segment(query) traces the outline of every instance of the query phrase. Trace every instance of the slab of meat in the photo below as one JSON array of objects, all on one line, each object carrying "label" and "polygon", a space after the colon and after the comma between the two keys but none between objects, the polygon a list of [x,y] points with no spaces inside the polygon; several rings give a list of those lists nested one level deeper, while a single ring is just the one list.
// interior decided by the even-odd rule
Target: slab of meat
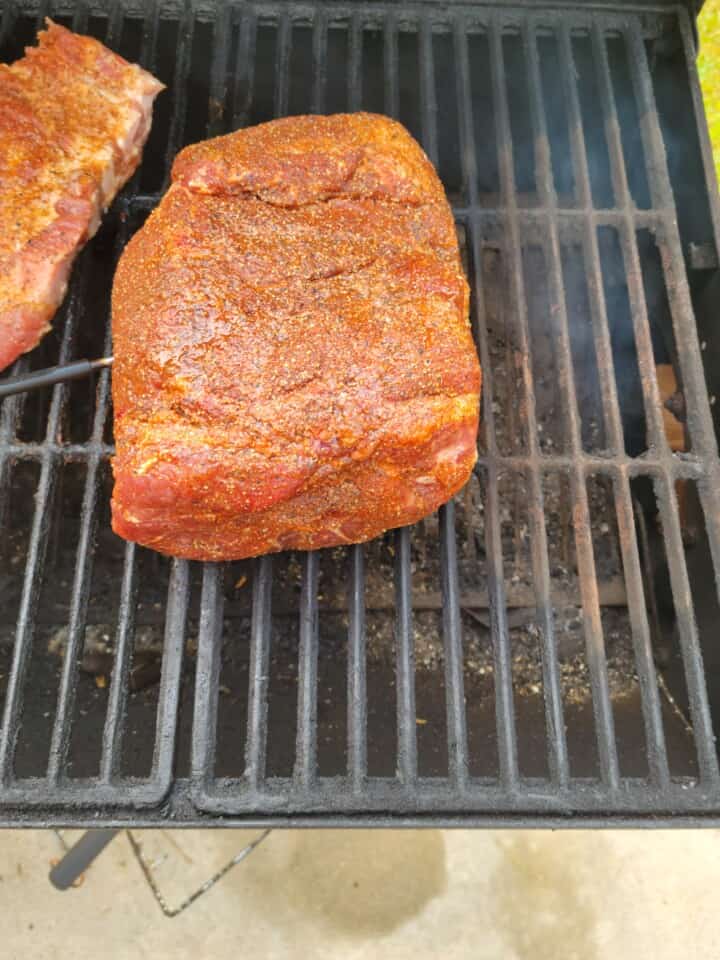
[{"label": "slab of meat", "polygon": [[113,529],[123,537],[181,557],[218,560],[240,558],[288,548],[305,549],[362,541],[431,513],[466,483],[476,458],[480,371],[468,323],[468,288],[461,267],[452,215],[435,171],[418,145],[401,125],[381,116],[357,114],[282,119],[189,147],[176,158],[170,192],[125,250],[116,274],[113,297],[115,439]]},{"label": "slab of meat", "polygon": [[136,168],[150,128],[153,100],[163,85],[138,66],[131,65],[92,38],[79,36],[48,20],[48,29],[39,34],[39,47],[27,49],[25,57],[11,65],[0,65],[0,312],[0,370],[39,343],[65,293],[72,262],[79,249],[97,229],[101,213]]}]

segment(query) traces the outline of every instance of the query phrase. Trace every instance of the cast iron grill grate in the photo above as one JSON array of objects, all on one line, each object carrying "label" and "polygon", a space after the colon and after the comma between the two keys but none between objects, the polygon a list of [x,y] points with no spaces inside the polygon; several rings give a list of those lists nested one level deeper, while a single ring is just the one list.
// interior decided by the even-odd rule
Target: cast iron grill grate
[{"label": "cast iron grill grate", "polygon": [[[17,57],[46,14],[94,36],[155,72],[169,87],[159,104],[145,160],[78,264],[55,333],[13,371],[110,351],[108,293],[114,264],[124,244],[162,195],[172,158],[182,144],[289,113],[373,109],[406,122],[440,170],[454,209],[473,292],[472,320],[485,377],[478,468],[467,490],[427,522],[365,546],[228,565],[167,561],[108,532],[109,459],[112,449],[109,371],[87,384],[59,385],[36,397],[9,397],[0,411],[0,509],[5,529],[2,568],[0,819],[10,822],[272,822],[586,820],[720,814],[720,783],[711,709],[720,563],[720,470],[712,406],[712,332],[703,332],[704,300],[717,270],[714,183],[694,65],[692,25],[683,9],[546,9],[535,5],[118,3],[2,5],[2,59]],[[660,370],[672,371],[683,440],[669,441]]]}]

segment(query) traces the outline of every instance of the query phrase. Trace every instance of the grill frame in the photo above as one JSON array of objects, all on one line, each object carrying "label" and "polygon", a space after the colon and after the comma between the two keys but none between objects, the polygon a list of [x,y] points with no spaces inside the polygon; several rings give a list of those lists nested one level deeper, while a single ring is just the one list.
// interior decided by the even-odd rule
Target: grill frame
[{"label": "grill frame", "polygon": [[[312,4],[258,3],[242,6],[237,83],[260,16],[277,22],[275,113],[287,113],[290,23],[312,21],[317,68],[312,107],[323,111],[323,45],[330,19],[349,22],[348,108],[361,107],[360,36],[365,23],[381,22],[385,27],[386,113],[398,115],[397,25],[413,21],[419,36],[423,144],[434,163],[438,158],[432,28],[449,23],[455,46],[460,140],[466,201],[453,210],[471,240],[474,288],[481,289],[480,246],[487,225],[507,232],[524,355],[530,340],[521,266],[522,230],[546,230],[564,361],[559,377],[568,413],[570,452],[549,457],[538,446],[531,370],[525,367],[529,453],[504,457],[499,452],[493,428],[493,375],[481,298],[475,298],[473,321],[485,377],[483,412],[486,448],[477,465],[487,484],[488,589],[495,656],[495,696],[499,765],[498,779],[469,776],[454,503],[440,510],[448,761],[447,780],[418,776],[409,530],[395,534],[397,778],[367,777],[367,681],[365,665],[363,546],[351,548],[348,665],[348,776],[317,777],[318,557],[303,557],[295,773],[291,779],[265,776],[272,558],[259,559],[253,587],[248,731],[243,779],[213,777],[222,620],[221,567],[204,564],[196,671],[190,778],[174,779],[173,766],[189,602],[189,563],[173,560],[168,593],[161,689],[151,774],[137,782],[118,775],[137,582],[136,547],[126,545],[115,663],[111,682],[100,776],[89,781],[65,775],[92,567],[100,465],[113,451],[104,438],[109,400],[109,371],[100,372],[91,439],[83,444],[57,441],[68,387],[54,386],[45,441],[33,444],[15,439],[24,398],[8,398],[0,414],[0,491],[13,461],[33,458],[41,469],[0,740],[0,821],[12,825],[35,823],[149,825],[153,823],[275,825],[595,823],[720,822],[720,775],[674,486],[680,478],[699,481],[717,580],[720,569],[720,463],[662,135],[643,42],[643,8],[613,12],[572,5],[561,16],[536,8],[475,5]],[[595,229],[605,224],[618,228],[631,268],[628,275],[640,362],[651,372],[654,361],[635,233],[640,226],[655,229],[669,255],[665,269],[676,340],[684,345],[681,363],[693,454],[677,457],[668,448],[654,374],[643,378],[651,451],[641,459],[623,453],[622,431]],[[31,647],[58,464],[76,459],[87,466],[67,641],[46,778],[16,779],[11,768],[22,712],[23,682]],[[550,775],[547,781],[520,776],[506,604],[499,519],[498,478],[505,468],[524,475],[530,494],[529,510],[538,614],[543,626],[545,703]],[[600,765],[599,782],[570,777],[550,584],[542,486],[544,471],[561,468],[571,477],[583,606],[589,616],[586,637]],[[610,477],[615,490],[650,769],[648,781],[621,778],[609,691],[585,480],[599,473]],[[639,475],[654,477],[662,510],[698,757],[699,779],[674,782],[670,775],[629,481]],[[560,257],[560,237],[579,220],[595,286],[594,318],[604,411],[614,456],[592,456],[582,451]],[[210,17],[216,25],[209,97],[224,104],[234,6],[164,4],[141,9],[117,3],[107,8],[109,44],[115,47],[124,16],[133,10],[146,14],[141,62],[152,70],[161,15],[178,17],[180,42],[175,72],[175,98],[166,151],[166,169],[183,140],[194,23]],[[556,26],[573,134],[570,147],[581,200],[577,210],[560,207],[554,190],[537,55],[537,32],[551,20]],[[594,208],[572,59],[571,28],[588,28],[600,68],[601,101],[618,204],[611,211]],[[504,28],[518,29],[526,45],[532,90],[530,113],[537,140],[538,209],[519,207],[515,190],[509,110],[501,37]],[[501,202],[496,210],[479,205],[467,41],[469,27],[487,29],[492,51],[493,99],[498,126]],[[641,132],[653,205],[638,212],[631,199],[602,30],[619,30],[630,54],[634,92],[643,109]],[[707,182],[715,182],[693,59],[693,25],[684,8],[674,8],[687,63]],[[115,206],[120,218],[116,256],[128,238],[127,215],[154,207],[161,194],[139,194],[137,175]],[[71,359],[84,281],[81,264],[73,279],[59,359]],[[73,5],[73,26],[82,32],[92,8]],[[710,189],[715,240],[720,236],[717,197]],[[4,7],[0,35],[11,27],[12,7]],[[211,113],[207,135],[219,132],[220,120]]]}]

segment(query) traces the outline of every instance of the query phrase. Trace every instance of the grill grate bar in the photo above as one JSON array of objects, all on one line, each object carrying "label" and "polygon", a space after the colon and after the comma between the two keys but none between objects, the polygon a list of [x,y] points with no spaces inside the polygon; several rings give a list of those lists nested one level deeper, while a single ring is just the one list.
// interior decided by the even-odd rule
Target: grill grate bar
[{"label": "grill grate bar", "polygon": [[274,116],[279,117],[285,116],[288,111],[289,64],[291,52],[291,23],[289,15],[285,12],[280,16],[277,34],[277,51],[275,61]]},{"label": "grill grate bar", "polygon": [[4,43],[6,37],[14,25],[17,14],[17,9],[15,3],[6,3],[0,15],[0,43]]},{"label": "grill grate bar", "polygon": [[[458,114],[459,145],[463,176],[464,194],[467,198],[471,210],[475,210],[478,204],[477,178],[478,171],[473,120],[473,102],[470,71],[470,56],[468,48],[467,25],[464,20],[457,17],[453,21],[454,28],[453,35],[456,69],[456,82],[459,93],[458,104]],[[488,412],[492,419],[493,414],[491,408]],[[495,451],[493,430],[493,454]]]},{"label": "grill grate bar", "polygon": [[[571,351],[569,324],[565,302],[560,247],[556,220],[551,216],[549,220],[549,237],[544,245],[549,264],[549,286],[553,311],[557,324],[555,332],[560,345],[557,355],[560,387],[564,400],[566,431],[574,464],[571,474],[571,485],[578,569],[585,617],[586,646],[602,778],[612,790],[616,789],[619,782],[619,771],[598,592],[585,475],[579,456],[582,447]],[[542,202],[552,214],[557,205],[552,175],[549,143],[537,48],[536,30],[532,21],[525,21],[523,30],[529,65],[528,90],[532,123],[536,148],[536,169]],[[522,323],[527,325],[527,317],[523,308]]]},{"label": "grill grate bar", "polygon": [[[482,252],[477,218],[472,218],[470,242],[477,295],[472,312],[474,336],[479,348],[483,373],[483,427],[488,454],[486,472],[486,547],[488,589],[494,657],[500,669],[496,670],[496,724],[498,735],[502,779],[509,788],[517,777],[517,756],[509,659],[509,635],[502,558],[497,461],[498,456],[495,426],[493,372],[489,349],[482,294],[481,258]],[[533,532],[533,561],[537,580],[536,589],[540,589],[539,612],[544,629],[545,644],[544,668],[547,675],[545,688],[550,770],[560,784],[567,781],[567,757],[556,656],[554,670],[551,662],[554,654],[552,609],[549,591],[549,572],[545,578],[535,562],[544,559],[547,567],[547,542],[543,551],[544,521],[539,475],[535,472],[537,483],[530,512],[539,525]],[[456,62],[458,66],[458,86],[462,108],[459,123],[461,156],[468,197],[473,208],[477,202],[477,164],[472,112],[467,35],[461,28],[461,22],[456,20]]]},{"label": "grill grate bar", "polygon": [[313,47],[313,78],[312,112],[321,114],[324,110],[327,81],[327,18],[323,10],[319,10],[314,18],[312,39]]},{"label": "grill grate bar", "polygon": [[75,11],[73,15],[73,29],[77,32],[86,32],[87,30],[88,12],[89,13],[87,0],[76,0]]},{"label": "grill grate bar", "polygon": [[414,637],[413,632],[411,551],[410,528],[405,527],[397,531],[395,537],[395,598],[396,606],[395,629],[396,657],[397,764],[398,776],[404,783],[413,784],[417,777],[417,758]]},{"label": "grill grate bar", "polygon": [[[706,477],[709,466],[704,459],[689,453],[680,458],[671,456],[668,461],[649,453],[635,458],[624,456],[612,457],[602,454],[579,454],[578,458],[582,464],[586,473],[611,474],[618,466],[630,476],[667,475],[679,480],[684,479],[702,480]],[[114,446],[103,443],[69,443],[46,441],[39,443],[10,441],[6,448],[11,459],[30,461],[42,461],[48,452],[56,456],[61,456],[64,462],[84,462],[95,453],[102,459],[108,459],[115,455]],[[569,470],[576,463],[571,455],[537,453],[501,455],[479,454],[477,464],[477,470],[487,468],[491,460],[500,469],[515,472],[533,468],[545,471]]]},{"label": "grill grate bar", "polygon": [[[441,587],[443,598],[443,629],[449,777],[462,790],[468,776],[468,750],[464,692],[462,623],[460,614],[454,503],[451,501],[439,510],[441,571]],[[423,141],[428,156],[436,167],[439,159],[434,60],[431,23],[427,16],[420,21],[420,54],[421,70],[420,83]],[[512,694],[511,689],[509,698],[498,704],[498,710],[502,710],[510,721],[509,727],[499,727],[499,740],[501,775],[507,786],[511,788],[517,773],[516,746],[514,742],[514,720],[512,708]]]},{"label": "grill grate bar", "polygon": [[318,667],[318,601],[319,555],[315,550],[303,556],[302,588],[300,602],[300,619],[298,669],[298,693],[295,779],[306,789],[315,778],[317,757],[317,721]]},{"label": "grill grate bar", "polygon": [[616,790],[619,782],[619,768],[609,687],[595,563],[590,528],[590,519],[585,476],[579,469],[571,477],[577,559],[584,618],[586,642],[586,652],[590,676],[600,764],[602,778],[611,790]]},{"label": "grill grate bar", "polygon": [[615,483],[618,531],[619,535],[637,673],[639,678],[650,780],[664,788],[669,783],[669,766],[662,717],[657,675],[653,656],[652,641],[644,592],[638,547],[638,542],[629,484],[625,474],[621,473]]},{"label": "grill grate bar", "polygon": [[118,776],[120,764],[120,752],[124,726],[124,713],[127,700],[129,671],[134,630],[138,584],[136,553],[137,549],[134,543],[128,542],[125,547],[118,619],[115,643],[115,656],[109,693],[106,720],[103,735],[103,748],[100,773],[101,782],[108,784]]},{"label": "grill grate bar", "polygon": [[364,546],[355,544],[350,550],[351,564],[349,604],[348,671],[348,764],[351,783],[355,792],[361,790],[367,771],[367,718],[365,600]]},{"label": "grill grate bar", "polygon": [[265,778],[267,723],[267,700],[271,621],[272,556],[264,556],[257,561],[253,591],[253,601],[250,646],[250,688],[249,692],[246,752],[246,777],[251,787],[257,789],[259,782]]},{"label": "grill grate bar", "polygon": [[438,164],[437,105],[435,87],[435,76],[431,26],[429,18],[425,17],[421,20],[420,27],[420,92],[422,116],[422,133],[423,145],[428,156],[436,168]]},{"label": "grill grate bar", "polygon": [[252,78],[254,74],[257,25],[254,12],[252,8],[242,11],[240,22],[240,29],[237,60],[235,66],[233,106],[232,129],[236,130],[247,125],[252,104],[252,95],[253,87]]},{"label": "grill grate bar", "polygon": [[[454,501],[450,500],[440,511],[441,584],[443,599],[443,621],[446,710],[447,715],[449,778],[462,792],[468,779],[468,750],[463,671],[462,626],[460,612]],[[501,782],[510,791],[514,788],[517,775],[517,750],[511,692],[501,688],[497,706],[498,714],[503,713],[503,722],[498,731]]]},{"label": "grill grate bar", "polygon": [[352,112],[360,110],[362,106],[362,28],[359,16],[355,12],[350,20],[348,41],[349,45],[348,72],[348,109]]},{"label": "grill grate bar", "polygon": [[168,790],[172,778],[179,698],[178,694],[182,672],[189,593],[189,562],[173,558],[168,588],[166,606],[166,616],[160,686],[156,725],[156,732],[151,775],[163,791]]},{"label": "grill grate bar", "polygon": [[210,68],[210,82],[208,112],[208,121],[206,129],[208,138],[220,135],[226,132],[224,115],[228,92],[227,85],[228,64],[233,28],[233,9],[231,5],[220,7],[217,21],[214,25],[213,34],[213,53]]},{"label": "grill grate bar", "polygon": [[224,596],[222,591],[223,569],[221,564],[204,563],[197,652],[192,753],[192,776],[195,783],[205,785],[213,777],[215,749],[217,735],[217,719],[221,657]]},{"label": "grill grate bar", "polygon": [[386,14],[384,26],[384,78],[385,82],[384,101],[385,112],[388,116],[397,119],[399,112],[399,61],[396,18],[392,11]]},{"label": "grill grate bar", "polygon": [[121,0],[112,0],[108,14],[107,37],[107,44],[113,48],[117,48],[119,41],[124,17],[124,13]]}]

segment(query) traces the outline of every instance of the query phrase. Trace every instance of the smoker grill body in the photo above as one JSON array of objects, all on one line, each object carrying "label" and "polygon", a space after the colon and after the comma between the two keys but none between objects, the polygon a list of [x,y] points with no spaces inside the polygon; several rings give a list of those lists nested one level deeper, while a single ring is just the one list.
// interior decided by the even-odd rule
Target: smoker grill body
[{"label": "smoker grill body", "polygon": [[[720,778],[713,728],[720,710],[717,643],[720,499],[716,393],[720,374],[717,200],[694,60],[694,22],[683,5],[302,3],[9,3],[2,0],[0,55],[14,60],[47,14],[144,64],[166,83],[143,164],[80,259],[53,333],[14,372],[109,352],[108,303],[113,267],[122,247],[162,196],[172,159],[182,144],[290,113],[369,109],[395,116],[412,129],[438,168],[453,207],[473,293],[472,321],[485,376],[478,468],[469,489],[428,521],[365,546],[221,566],[167,560],[112,536],[108,515],[112,437],[108,370],[93,380],[6,399],[0,410],[0,518],[3,524],[0,656],[0,822],[15,825],[441,824],[716,823],[720,820]],[[666,438],[657,370],[672,370],[683,400],[686,451],[671,451]]]}]

